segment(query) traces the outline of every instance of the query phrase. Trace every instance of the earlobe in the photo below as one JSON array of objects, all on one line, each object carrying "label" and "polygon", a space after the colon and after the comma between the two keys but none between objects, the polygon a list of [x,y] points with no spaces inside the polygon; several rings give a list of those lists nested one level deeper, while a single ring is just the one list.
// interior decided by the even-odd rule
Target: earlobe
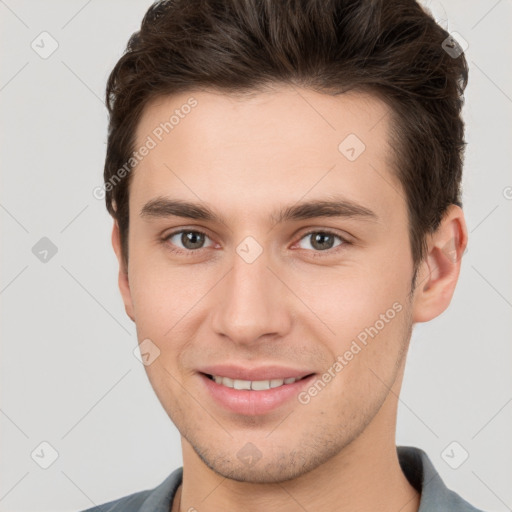
[{"label": "earlobe", "polygon": [[468,239],[467,230],[462,209],[456,205],[450,205],[445,213],[438,229],[428,236],[428,252],[419,269],[414,297],[413,316],[413,322],[424,322],[432,320],[446,310],[450,303],[459,277],[461,260],[466,248]]},{"label": "earlobe", "polygon": [[133,305],[128,275],[128,270],[125,264],[122,252],[120,232],[117,220],[115,220],[112,232],[112,245],[119,263],[118,284],[125,307],[125,310],[130,319],[135,322],[135,317],[133,311]]}]

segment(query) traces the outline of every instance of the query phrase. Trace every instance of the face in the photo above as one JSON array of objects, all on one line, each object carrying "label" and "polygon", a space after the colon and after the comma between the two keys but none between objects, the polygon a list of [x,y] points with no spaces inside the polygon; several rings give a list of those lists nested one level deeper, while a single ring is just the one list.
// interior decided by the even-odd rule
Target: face
[{"label": "face", "polygon": [[[129,260],[126,277],[122,272],[119,282],[128,314],[135,321],[139,342],[145,342],[151,362],[145,368],[158,398],[188,444],[209,468],[221,475],[241,481],[262,482],[283,481],[306,473],[336,456],[373,423],[402,367],[415,315],[410,296],[413,265],[409,241],[405,195],[392,170],[393,160],[387,140],[389,126],[386,106],[376,98],[360,93],[348,93],[334,97],[307,90],[284,87],[242,99],[215,92],[188,93],[157,100],[147,107],[137,130],[137,149],[152,139],[155,144],[133,171],[129,202]],[[160,128],[178,108],[179,114],[168,134]]]}]

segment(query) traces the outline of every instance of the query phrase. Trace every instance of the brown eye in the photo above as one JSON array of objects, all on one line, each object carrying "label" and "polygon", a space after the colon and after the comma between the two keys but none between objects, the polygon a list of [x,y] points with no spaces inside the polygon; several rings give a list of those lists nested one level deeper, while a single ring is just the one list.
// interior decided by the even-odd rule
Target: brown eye
[{"label": "brown eye", "polygon": [[[346,243],[349,243],[340,236],[334,233],[327,231],[313,231],[306,234],[301,240],[310,239],[309,247],[302,247],[308,249],[313,249],[316,251],[325,251]],[[335,241],[337,238],[341,242],[335,245]]]},{"label": "brown eye", "polygon": [[203,248],[206,238],[208,238],[206,234],[202,232],[194,230],[180,230],[182,231],[177,231],[168,235],[164,240],[178,247],[177,252],[183,251],[192,251],[197,250]]}]

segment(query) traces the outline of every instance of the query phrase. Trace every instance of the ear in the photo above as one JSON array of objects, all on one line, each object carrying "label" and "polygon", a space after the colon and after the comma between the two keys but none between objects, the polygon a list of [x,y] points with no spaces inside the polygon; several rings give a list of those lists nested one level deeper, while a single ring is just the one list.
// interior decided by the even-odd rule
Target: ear
[{"label": "ear", "polygon": [[453,204],[448,207],[438,228],[433,234],[428,235],[428,251],[426,256],[419,266],[413,302],[413,322],[428,322],[446,310],[450,303],[459,277],[461,260],[467,246],[468,237],[463,210],[458,206]]},{"label": "ear", "polygon": [[135,322],[135,319],[133,311],[133,306],[128,276],[128,270],[122,256],[120,230],[117,221],[115,219],[112,234],[112,244],[119,263],[118,285],[120,290],[125,307],[125,310],[130,319]]}]

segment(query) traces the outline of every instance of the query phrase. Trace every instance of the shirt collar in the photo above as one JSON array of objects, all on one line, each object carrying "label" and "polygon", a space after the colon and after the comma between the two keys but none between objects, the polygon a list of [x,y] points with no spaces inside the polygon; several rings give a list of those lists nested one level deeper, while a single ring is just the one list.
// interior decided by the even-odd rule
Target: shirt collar
[{"label": "shirt collar", "polygon": [[446,487],[440,476],[433,465],[426,452],[416,447],[408,446],[397,446],[397,452],[400,465],[404,474],[415,489],[421,493],[420,504],[418,512],[435,512],[440,510],[454,512],[482,512],[471,505],[456,493]]}]

